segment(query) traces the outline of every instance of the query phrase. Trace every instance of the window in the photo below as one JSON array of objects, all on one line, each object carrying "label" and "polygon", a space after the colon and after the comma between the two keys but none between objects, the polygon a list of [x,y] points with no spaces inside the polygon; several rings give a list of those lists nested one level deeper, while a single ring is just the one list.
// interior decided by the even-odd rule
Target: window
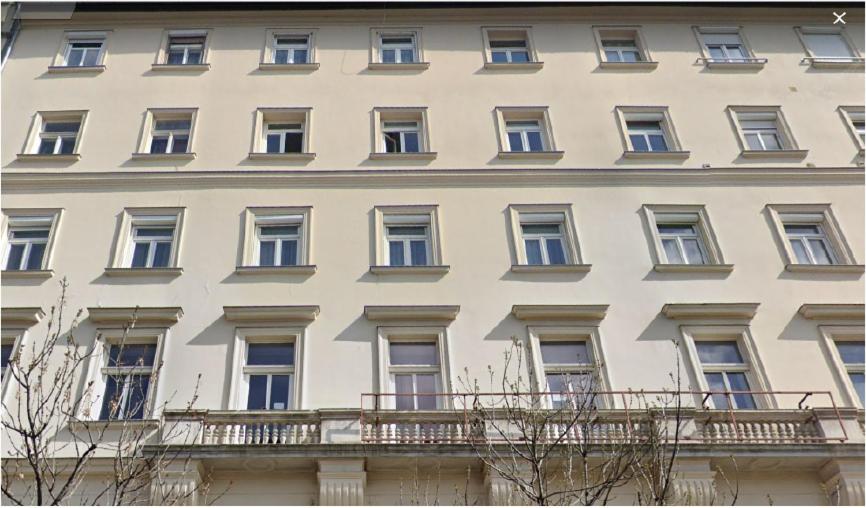
[{"label": "window", "polygon": [[840,357],[844,365],[852,385],[859,399],[861,405],[864,405],[864,362],[864,343],[862,339],[858,341],[836,341],[836,346]]},{"label": "window", "polygon": [[624,134],[625,144],[624,157],[638,157],[661,156],[666,158],[671,157],[688,157],[689,152],[682,150],[667,107],[633,106],[617,106],[616,115]]},{"label": "window", "polygon": [[170,65],[197,65],[202,63],[206,36],[202,35],[181,35],[173,36],[169,35],[166,63]]},{"label": "window", "polygon": [[709,392],[713,392],[711,399],[716,409],[757,409],[751,390],[747,376],[749,369],[740,352],[736,341],[720,341],[700,340],[695,345]]},{"label": "window", "polygon": [[540,156],[545,157],[561,158],[563,153],[556,150],[548,111],[546,107],[513,107],[503,108],[496,108],[496,116],[498,124],[500,139],[500,157],[509,158],[531,158]]},{"label": "window", "polygon": [[416,271],[421,268],[425,271],[442,271],[448,268],[442,264],[441,241],[439,237],[438,208],[434,205],[413,206],[380,206],[375,208],[376,265],[371,266],[371,271],[385,273],[396,271]]},{"label": "window", "polygon": [[310,264],[310,224],[312,208],[308,207],[255,207],[245,209],[245,229],[243,259],[238,267],[238,273],[256,273],[268,271],[280,272],[284,271],[305,272],[315,271],[315,267]]},{"label": "window", "polygon": [[742,149],[742,155],[746,157],[767,154],[789,155],[799,157],[805,156],[807,152],[799,149],[791,131],[779,107],[741,106],[730,106],[729,111],[736,127]]},{"label": "window", "polygon": [[157,343],[129,343],[123,342],[119,344],[106,344],[108,351],[106,366],[101,371],[105,379],[105,387],[100,414],[100,420],[130,420],[141,419],[149,412],[148,407],[151,381],[154,371]]},{"label": "window", "polygon": [[711,269],[715,271],[728,271],[732,266],[724,264],[719,246],[710,223],[709,216],[705,208],[700,205],[645,205],[642,210],[650,230],[650,235],[653,240],[653,248],[657,263],[655,267],[656,271],[696,270]]},{"label": "window", "polygon": [[147,156],[194,158],[195,155],[192,150],[192,143],[197,111],[193,109],[151,109],[146,113],[144,135],[140,144],[140,150],[133,156]]},{"label": "window", "polygon": [[619,26],[602,27],[596,25],[593,30],[599,52],[599,57],[602,67],[621,67],[653,69],[658,63],[653,62],[643,38],[639,27]]},{"label": "window", "polygon": [[866,146],[866,115],[862,106],[841,106],[839,110],[848,128],[850,133],[854,137],[856,145],[860,148],[861,154]]},{"label": "window", "polygon": [[65,65],[71,67],[94,66],[99,65],[102,59],[101,55],[104,43],[104,39],[71,39],[68,41],[64,59]]},{"label": "window", "polygon": [[300,369],[302,362],[304,328],[240,328],[236,329],[235,348],[235,369],[232,381],[233,391],[231,407],[236,410],[292,410],[301,408]]},{"label": "window", "polygon": [[319,65],[316,61],[315,48],[315,37],[317,30],[310,28],[277,28],[265,30],[265,38],[259,70],[311,71],[317,69]]},{"label": "window", "polygon": [[[6,217],[6,241],[3,260],[3,270],[9,272],[48,270],[54,236],[55,226],[59,221],[61,210],[25,210],[4,210]],[[10,273],[4,273],[4,276],[10,276]]]},{"label": "window", "polygon": [[421,107],[413,108],[375,108],[373,112],[375,143],[371,155],[372,159],[433,159],[436,154],[430,151],[429,133],[427,126],[427,108]]},{"label": "window", "polygon": [[766,63],[766,59],[756,59],[739,27],[693,27],[699,42],[703,59],[708,66],[721,65],[735,65],[739,67],[747,64],[761,66]]},{"label": "window", "polygon": [[393,394],[393,399],[389,398],[385,399],[392,409],[403,410],[431,410],[448,408],[450,400],[438,394],[447,393],[450,389],[450,383],[447,377],[447,372],[445,343],[446,339],[445,329],[441,327],[379,327],[380,381],[380,393]]},{"label": "window", "polygon": [[120,228],[120,239],[111,269],[107,269],[108,275],[119,274],[126,270],[176,269],[179,256],[179,240],[183,222],[184,208],[152,208],[150,209],[127,209],[122,213]]},{"label": "window", "polygon": [[530,326],[528,330],[534,371],[538,373],[538,391],[547,392],[546,402],[554,409],[572,409],[583,410],[592,407],[603,407],[610,405],[610,394],[606,393],[608,386],[605,374],[599,366],[602,356],[600,338],[597,327],[574,327]]},{"label": "window", "polygon": [[863,59],[852,42],[842,28],[832,27],[795,27],[796,31],[807,52],[806,60],[816,67],[839,65],[848,65],[854,63],[862,65]]},{"label": "window", "polygon": [[866,403],[864,399],[864,362],[864,335],[862,326],[818,326],[829,352],[832,363],[834,363],[846,396],[848,405],[863,407]]},{"label": "window", "polygon": [[71,157],[78,158],[80,150],[80,143],[87,112],[83,111],[55,111],[51,112],[38,112],[35,117],[24,150],[24,155],[19,155],[20,158],[33,158],[48,157],[67,158]]},{"label": "window", "polygon": [[857,271],[860,266],[855,264],[854,258],[829,205],[768,205],[768,211],[786,256],[788,270],[805,270],[834,267],[841,269],[850,264]]},{"label": "window", "polygon": [[517,254],[517,266],[512,266],[512,271],[519,266],[551,267],[579,265],[581,261],[570,205],[510,205],[509,210],[515,250]]},{"label": "window", "polygon": [[427,68],[430,64],[424,61],[421,43],[421,28],[389,28],[385,29],[373,28],[371,32],[370,69],[384,69],[406,68],[422,70]]},{"label": "window", "polygon": [[543,65],[538,59],[533,44],[530,27],[497,27],[493,28],[485,27],[482,31],[485,44],[485,67],[491,69],[506,67],[539,68]]},{"label": "window", "polygon": [[259,108],[256,112],[254,129],[255,135],[250,158],[255,159],[265,158],[310,160],[316,156],[310,149],[310,138],[309,127],[311,119],[311,108]]},{"label": "window", "polygon": [[275,35],[273,43],[273,64],[303,64],[310,63],[309,57],[310,51],[310,37],[307,35]]},{"label": "window", "polygon": [[56,54],[48,72],[101,72],[104,68],[107,41],[111,31],[86,31],[75,30],[64,32]]},{"label": "window", "polygon": [[0,344],[0,369],[2,369],[2,378],[6,379],[6,372],[15,351],[15,344],[17,340],[17,337],[13,335],[4,335]]}]

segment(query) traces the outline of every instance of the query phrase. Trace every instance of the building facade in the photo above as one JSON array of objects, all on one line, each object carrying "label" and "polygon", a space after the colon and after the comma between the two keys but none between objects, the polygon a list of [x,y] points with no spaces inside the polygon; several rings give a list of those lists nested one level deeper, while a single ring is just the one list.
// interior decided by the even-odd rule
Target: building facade
[{"label": "building facade", "polygon": [[[69,281],[69,308],[85,310],[75,335],[97,352],[80,375],[95,388],[78,409],[80,419],[123,419],[189,426],[193,471],[181,480],[193,484],[206,477],[221,504],[399,504],[418,501],[440,503],[498,504],[503,483],[479,459],[441,415],[462,413],[451,394],[464,393],[474,378],[488,391],[488,365],[499,371],[513,339],[527,350],[536,392],[570,392],[569,375],[594,372],[609,412],[625,411],[623,391],[670,389],[678,357],[693,410],[677,483],[699,505],[723,490],[723,476],[736,477],[740,504],[863,504],[864,82],[862,9],[850,8],[843,24],[825,7],[548,5],[355,7],[84,4],[58,14],[22,15],[2,73],[3,362],[44,338],[61,279]],[[136,378],[117,365],[117,338],[134,318]],[[634,492],[623,486],[611,502],[633,504]],[[261,438],[265,422],[282,434]],[[5,381],[4,400],[17,388]]]}]

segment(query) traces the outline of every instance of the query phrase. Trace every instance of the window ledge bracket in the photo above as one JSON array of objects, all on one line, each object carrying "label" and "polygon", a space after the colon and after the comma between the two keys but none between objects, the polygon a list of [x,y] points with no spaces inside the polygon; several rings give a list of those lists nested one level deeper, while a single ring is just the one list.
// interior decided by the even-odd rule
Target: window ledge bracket
[{"label": "window ledge bracket", "polygon": [[369,160],[434,160],[437,156],[437,152],[405,152],[393,153],[371,152],[369,155]]},{"label": "window ledge bracket", "polygon": [[173,153],[160,153],[156,154],[137,152],[131,155],[131,159],[136,160],[144,160],[159,161],[163,160],[172,161],[172,160],[183,161],[194,160],[197,156],[196,152]]},{"label": "window ledge bracket", "polygon": [[678,264],[660,263],[654,265],[654,271],[665,273],[729,273],[733,271],[734,264]]},{"label": "window ledge bracket", "polygon": [[317,265],[296,265],[292,266],[237,266],[235,270],[235,274],[240,275],[259,275],[263,274],[272,275],[303,275],[316,273],[317,269]]},{"label": "window ledge bracket", "polygon": [[785,268],[786,271],[798,273],[827,273],[860,274],[864,273],[864,265],[860,264],[842,264],[826,265],[804,264],[787,264]]},{"label": "window ledge bracket", "polygon": [[503,159],[522,160],[545,159],[561,159],[564,155],[564,151],[536,151],[522,152],[500,151],[498,154],[498,158]]},{"label": "window ledge bracket", "polygon": [[659,160],[684,160],[690,158],[690,151],[630,151],[628,150],[623,152],[622,157],[628,159]]},{"label": "window ledge bracket", "polygon": [[544,62],[529,62],[507,63],[503,63],[485,62],[484,69],[489,70],[503,71],[520,70],[539,70],[543,68]]},{"label": "window ledge bracket", "polygon": [[592,266],[591,264],[568,264],[546,265],[515,264],[511,266],[511,271],[517,273],[586,273],[590,271]]},{"label": "window ledge bracket", "polygon": [[64,74],[69,73],[77,74],[88,73],[103,73],[106,69],[106,65],[97,65],[93,66],[48,66],[48,73]]},{"label": "window ledge bracket", "polygon": [[743,150],[741,153],[741,157],[746,158],[753,159],[768,158],[766,159],[779,158],[802,159],[808,155],[808,150],[787,150]]},{"label": "window ledge bracket", "polygon": [[320,66],[319,62],[309,63],[283,64],[260,62],[258,69],[261,71],[293,71],[306,72],[318,70]]},{"label": "window ledge bracket", "polygon": [[273,153],[251,152],[247,155],[249,160],[266,161],[308,161],[316,159],[316,153],[310,152],[286,153]]},{"label": "window ledge bracket", "polygon": [[430,62],[397,63],[369,62],[368,67],[369,70],[386,70],[390,71],[407,70],[425,70],[429,68]]},{"label": "window ledge bracket", "polygon": [[54,276],[54,270],[50,269],[44,270],[3,270],[0,276],[4,279],[48,279]]},{"label": "window ledge bracket", "polygon": [[127,276],[132,277],[146,277],[150,276],[161,277],[176,277],[182,275],[183,269],[179,267],[163,268],[120,268],[106,267],[104,273],[105,275],[111,277],[123,277]]},{"label": "window ledge bracket", "polygon": [[450,265],[437,265],[415,266],[397,266],[375,265],[370,265],[369,272],[379,275],[402,274],[443,274],[448,273],[450,269]]},{"label": "window ledge bracket", "polygon": [[74,162],[80,160],[82,154],[76,153],[72,154],[17,154],[17,160],[21,162]]},{"label": "window ledge bracket", "polygon": [[207,71],[211,67],[209,63],[202,64],[152,64],[151,71],[177,71],[200,72]]},{"label": "window ledge bracket", "polygon": [[603,69],[635,70],[655,70],[658,66],[659,62],[655,61],[627,62],[615,62],[603,61],[599,63],[599,67]]}]

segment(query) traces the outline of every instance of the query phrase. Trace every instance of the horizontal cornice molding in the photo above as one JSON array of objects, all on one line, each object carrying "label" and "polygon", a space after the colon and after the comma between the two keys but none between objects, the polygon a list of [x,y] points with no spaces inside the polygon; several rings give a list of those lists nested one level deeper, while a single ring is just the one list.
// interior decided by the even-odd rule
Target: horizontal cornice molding
[{"label": "horizontal cornice molding", "polygon": [[297,322],[314,321],[319,314],[320,310],[319,306],[315,305],[290,305],[288,306],[223,306],[224,316],[227,321],[239,324],[253,324],[283,322]]},{"label": "horizontal cornice molding", "polygon": [[864,304],[803,304],[798,311],[804,318],[816,320],[825,319],[855,319],[864,320]]},{"label": "horizontal cornice molding", "polygon": [[756,303],[670,303],[664,305],[661,312],[665,316],[671,319],[739,319],[750,320],[755,316],[757,309],[760,304]]},{"label": "horizontal cornice molding", "polygon": [[391,305],[373,306],[369,305],[364,307],[364,314],[367,319],[373,321],[453,321],[459,312],[461,306],[455,305]]},{"label": "horizontal cornice molding", "polygon": [[16,327],[21,327],[28,328],[38,323],[45,315],[41,308],[37,307],[5,307],[0,310],[0,322],[3,328]]},{"label": "horizontal cornice molding", "polygon": [[309,186],[344,187],[423,186],[434,185],[456,187],[479,185],[501,187],[541,184],[590,185],[703,185],[741,183],[750,185],[761,184],[813,185],[817,183],[864,185],[864,168],[858,167],[785,168],[730,167],[726,168],[657,169],[651,168],[560,168],[432,169],[322,170],[266,170],[122,171],[102,171],[70,172],[64,171],[28,172],[4,171],[0,177],[4,191],[31,190],[55,190],[144,187],[151,188],[186,188],[205,187],[226,188],[249,187],[298,187]]},{"label": "horizontal cornice molding", "polygon": [[127,325],[133,323],[137,326],[165,325],[170,326],[176,324],[183,315],[182,307],[88,307],[89,320],[96,325]]},{"label": "horizontal cornice molding", "polygon": [[537,320],[600,320],[605,318],[609,306],[605,304],[600,304],[596,305],[513,305],[511,312],[515,318],[522,321]]}]

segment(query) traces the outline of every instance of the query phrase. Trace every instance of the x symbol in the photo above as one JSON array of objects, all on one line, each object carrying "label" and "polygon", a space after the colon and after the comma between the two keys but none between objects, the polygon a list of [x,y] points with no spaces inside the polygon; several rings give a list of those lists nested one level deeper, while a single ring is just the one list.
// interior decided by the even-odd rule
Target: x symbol
[{"label": "x symbol", "polygon": [[837,24],[841,22],[843,25],[847,22],[843,19],[847,13],[848,12],[843,12],[841,15],[836,13],[837,12],[833,12],[833,14],[836,18],[833,23],[833,24]]}]

